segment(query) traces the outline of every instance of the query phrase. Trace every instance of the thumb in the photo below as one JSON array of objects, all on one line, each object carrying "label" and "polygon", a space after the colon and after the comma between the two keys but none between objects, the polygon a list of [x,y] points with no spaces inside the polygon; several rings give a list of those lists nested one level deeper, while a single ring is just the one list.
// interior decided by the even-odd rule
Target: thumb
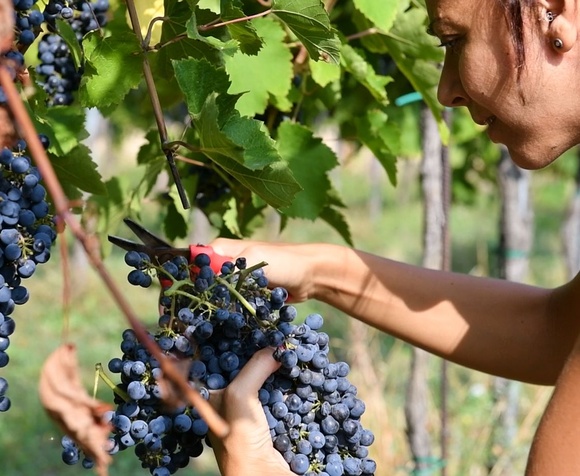
[{"label": "thumb", "polygon": [[217,238],[209,244],[213,250],[219,254],[224,256],[228,256],[234,258],[238,257],[244,250],[247,246],[247,244],[244,240],[236,239],[221,238]]},{"label": "thumb", "polygon": [[275,360],[273,356],[275,349],[272,347],[267,347],[256,352],[243,367],[238,374],[230,384],[229,387],[235,387],[231,390],[239,390],[246,394],[255,395],[259,390],[267,378],[280,367],[280,363]]}]

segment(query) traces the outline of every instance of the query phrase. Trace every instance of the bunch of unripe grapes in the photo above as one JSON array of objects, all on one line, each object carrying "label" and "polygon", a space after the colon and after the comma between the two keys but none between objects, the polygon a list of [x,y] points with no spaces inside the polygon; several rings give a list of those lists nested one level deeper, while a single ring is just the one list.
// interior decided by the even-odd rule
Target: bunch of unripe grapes
[{"label": "bunch of unripe grapes", "polygon": [[[322,331],[323,319],[319,314],[306,315],[303,323],[296,323],[297,309],[286,301],[289,294],[282,288],[269,289],[262,265],[248,267],[243,258],[226,262],[215,273],[208,255],[200,253],[191,264],[181,256],[156,267],[146,254],[130,251],[124,258],[133,269],[127,277],[132,284],[148,288],[155,276],[162,277],[163,289],[160,301],[163,311],[151,336],[164,353],[186,364],[188,379],[207,400],[210,391],[226,387],[256,351],[269,346],[275,348],[274,355],[282,366],[265,381],[257,396],[262,404],[274,446],[283,456],[293,473],[310,476],[373,475],[377,466],[369,456],[369,448],[375,439],[372,432],[364,428],[361,419],[366,405],[357,395],[357,388],[348,380],[349,366],[344,362],[331,362],[329,358],[329,335]],[[110,454],[131,449],[152,475],[159,476],[173,474],[203,452],[209,427],[194,407],[183,405],[169,410],[163,402],[163,387],[158,384],[163,375],[158,363],[138,340],[133,330],[129,329],[123,333],[121,345],[122,357],[110,360],[108,370],[120,376],[120,382],[113,388],[116,408],[105,416],[112,426],[109,442]],[[69,438],[63,439],[63,460],[70,465],[82,460],[86,468],[92,464]]]}]

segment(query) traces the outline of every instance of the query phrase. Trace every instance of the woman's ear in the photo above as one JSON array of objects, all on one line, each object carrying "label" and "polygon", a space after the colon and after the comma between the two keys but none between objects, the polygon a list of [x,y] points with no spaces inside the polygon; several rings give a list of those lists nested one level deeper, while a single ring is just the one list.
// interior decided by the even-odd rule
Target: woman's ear
[{"label": "woman's ear", "polygon": [[578,28],[579,14],[577,2],[574,0],[540,0],[537,4],[539,14],[541,31],[552,48],[559,53],[564,53],[571,50],[574,46],[578,38]]}]

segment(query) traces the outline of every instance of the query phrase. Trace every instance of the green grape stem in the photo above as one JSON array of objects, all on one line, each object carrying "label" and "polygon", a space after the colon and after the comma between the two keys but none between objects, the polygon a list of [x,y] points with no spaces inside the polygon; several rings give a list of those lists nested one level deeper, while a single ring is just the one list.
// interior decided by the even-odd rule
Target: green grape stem
[{"label": "green grape stem", "polygon": [[[96,363],[95,368],[96,374],[100,377],[111,390],[126,402],[128,402],[131,400],[127,393],[120,389],[110,378],[104,371],[101,363]],[[96,382],[95,384],[95,394],[96,392]]]},{"label": "green grape stem", "polygon": [[216,281],[221,284],[227,287],[228,289],[252,316],[256,318],[256,311],[249,303],[239,292],[236,288],[234,288],[230,282],[216,275]]}]

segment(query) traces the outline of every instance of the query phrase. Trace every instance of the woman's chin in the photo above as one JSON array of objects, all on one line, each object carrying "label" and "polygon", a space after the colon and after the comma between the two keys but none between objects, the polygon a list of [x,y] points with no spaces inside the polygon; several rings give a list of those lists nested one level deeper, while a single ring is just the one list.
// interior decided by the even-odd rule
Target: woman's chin
[{"label": "woman's chin", "polygon": [[531,170],[538,170],[546,167],[556,160],[560,156],[568,149],[563,148],[545,147],[538,147],[538,143],[531,146],[517,147],[506,145],[512,161],[521,168]]}]

